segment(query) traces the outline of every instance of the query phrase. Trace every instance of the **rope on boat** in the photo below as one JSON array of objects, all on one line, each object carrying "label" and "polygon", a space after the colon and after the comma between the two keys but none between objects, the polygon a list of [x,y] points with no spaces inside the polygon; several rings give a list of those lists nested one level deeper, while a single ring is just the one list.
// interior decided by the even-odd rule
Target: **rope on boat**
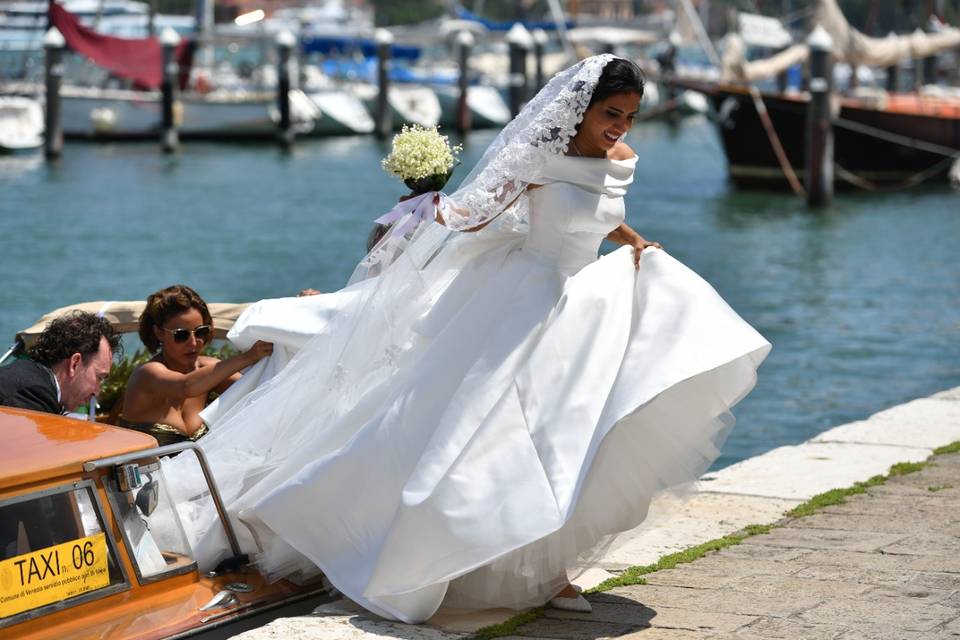
[{"label": "rope on boat", "polygon": [[749,90],[756,111],[757,111],[782,171],[795,194],[806,199],[806,193],[787,157],[766,108],[761,95],[757,89],[751,85]]},{"label": "rope on boat", "polygon": [[865,190],[877,192],[894,191],[919,184],[937,175],[943,170],[944,166],[960,160],[960,150],[912,138],[841,118],[833,118],[832,125],[896,144],[936,154],[945,156],[943,160],[899,182],[891,184],[881,184],[871,181],[848,170],[835,162],[837,176],[851,184]]}]

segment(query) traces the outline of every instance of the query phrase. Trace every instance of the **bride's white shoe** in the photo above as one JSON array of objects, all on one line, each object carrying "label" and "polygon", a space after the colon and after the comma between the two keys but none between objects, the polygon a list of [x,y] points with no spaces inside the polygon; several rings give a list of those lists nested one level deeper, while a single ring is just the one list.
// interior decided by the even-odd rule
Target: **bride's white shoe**
[{"label": "bride's white shoe", "polygon": [[562,597],[558,596],[553,598],[548,602],[550,606],[557,609],[562,610],[585,613],[592,613],[592,606],[580,593],[575,597]]}]

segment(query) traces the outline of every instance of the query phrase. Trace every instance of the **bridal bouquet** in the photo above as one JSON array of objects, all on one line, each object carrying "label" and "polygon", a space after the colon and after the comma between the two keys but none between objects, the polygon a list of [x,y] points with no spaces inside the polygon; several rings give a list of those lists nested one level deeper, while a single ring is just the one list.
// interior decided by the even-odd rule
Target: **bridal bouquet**
[{"label": "bridal bouquet", "polygon": [[402,179],[405,185],[418,194],[441,190],[452,174],[459,161],[459,153],[463,150],[461,145],[451,146],[447,137],[440,135],[436,128],[425,128],[419,125],[405,126],[393,139],[391,153],[380,162],[385,171]]}]

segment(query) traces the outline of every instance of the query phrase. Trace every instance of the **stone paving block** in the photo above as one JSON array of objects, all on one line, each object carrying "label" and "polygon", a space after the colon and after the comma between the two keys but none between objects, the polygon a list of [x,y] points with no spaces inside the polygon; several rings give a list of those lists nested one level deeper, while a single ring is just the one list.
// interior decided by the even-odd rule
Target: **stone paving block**
[{"label": "stone paving block", "polygon": [[928,531],[932,520],[943,525],[949,524],[957,519],[955,515],[947,513],[932,514],[925,519],[909,518],[897,518],[892,515],[817,513],[817,514],[792,520],[789,525],[792,528],[808,528],[881,533],[915,534]]},{"label": "stone paving block", "polygon": [[763,546],[816,549],[827,549],[857,551],[875,551],[888,546],[892,546],[912,536],[901,534],[860,532],[826,529],[795,528],[790,526],[775,529],[768,534],[749,538],[743,542],[740,546]]},{"label": "stone paving block", "polygon": [[594,640],[611,637],[621,637],[631,632],[638,630],[642,627],[635,625],[601,622],[587,622],[579,620],[562,619],[543,617],[525,625],[518,629],[518,635],[563,640]]},{"label": "stone paving block", "polygon": [[365,616],[334,616],[305,616],[294,618],[280,618],[263,627],[234,636],[234,640],[318,640],[322,639],[351,640],[377,640],[384,639],[407,640],[459,640],[467,636],[460,634],[450,634],[422,625],[408,625],[390,622]]},{"label": "stone paving block", "polygon": [[957,636],[951,635],[941,631],[910,632],[884,627],[862,627],[864,628],[853,629],[846,632],[837,637],[836,640],[956,640]]},{"label": "stone paving block", "polygon": [[647,520],[636,529],[620,535],[615,543],[602,559],[600,565],[609,568],[621,568],[655,563],[659,558],[735,532],[750,524],[762,524],[779,520],[784,512],[799,504],[798,500],[729,495],[713,493],[696,493],[681,500],[669,494],[658,497],[653,504]]},{"label": "stone paving block", "polygon": [[[910,604],[919,603],[926,605],[934,605],[953,606],[948,600],[956,593],[954,589],[939,589],[907,583],[906,584],[886,585],[877,587],[868,594],[878,602],[882,601],[886,603],[897,601],[909,602]],[[960,615],[960,609],[956,610],[956,615]]]},{"label": "stone paving block", "polygon": [[816,606],[821,602],[819,598],[803,596],[791,599],[785,599],[774,593],[760,594],[734,591],[729,589],[716,590],[708,589],[691,589],[647,585],[625,586],[603,593],[591,595],[591,601],[617,602],[613,598],[626,598],[634,600],[654,609],[662,607],[738,614],[752,616],[768,616],[786,617]]},{"label": "stone paving block", "polygon": [[930,450],[912,447],[885,446],[850,443],[805,443],[800,445],[778,448],[759,456],[745,460],[702,478],[704,491],[804,500],[834,488],[846,487],[875,475],[887,473],[891,465],[900,462],[917,462],[927,459]]},{"label": "stone paving block", "polygon": [[919,572],[853,568],[848,566],[820,565],[810,565],[798,571],[795,575],[802,578],[845,582],[879,586],[888,585],[904,584],[909,582],[918,575],[924,575]]},{"label": "stone paving block", "polygon": [[832,640],[847,629],[843,626],[828,624],[815,624],[789,619],[764,617],[757,620],[753,623],[740,629],[733,633],[714,636],[711,640]]},{"label": "stone paving block", "polygon": [[[723,549],[723,555],[730,557],[765,560],[779,562],[788,562],[800,559],[810,555],[813,552],[807,548],[784,548],[743,543]],[[706,557],[709,557],[714,554],[710,554]]]},{"label": "stone paving block", "polygon": [[[803,567],[795,564],[738,557],[734,560],[718,554],[711,554],[697,560],[693,565],[680,565],[676,569],[662,570],[644,576],[649,585],[662,585],[705,589],[722,587],[732,581],[747,576],[761,575],[770,576],[785,576],[797,571]],[[731,562],[735,563],[735,570],[731,570]]]},{"label": "stone paving block", "polygon": [[926,487],[911,488],[907,495],[900,492],[882,492],[880,487],[873,487],[868,494],[850,496],[842,503],[822,508],[818,513],[825,514],[833,514],[886,515],[892,518],[912,516],[915,520],[918,516],[942,519],[948,517],[952,519],[960,516],[960,499],[955,499],[941,492],[930,492]]},{"label": "stone paving block", "polygon": [[559,619],[607,622],[631,625],[673,628],[704,632],[718,632],[735,630],[757,619],[753,616],[667,607],[653,608],[623,599],[623,603],[596,601],[590,596],[594,611],[590,614],[548,609],[544,616]]},{"label": "stone paving block", "polygon": [[955,555],[939,556],[930,555],[932,556],[915,556],[909,557],[909,561],[905,565],[906,568],[918,571],[953,573],[960,574],[960,556]]},{"label": "stone paving block", "polygon": [[[931,589],[950,590],[960,589],[960,577],[956,573],[942,572],[920,572],[918,571],[911,576],[905,583],[912,587]],[[958,615],[960,615],[960,609],[958,609]]]},{"label": "stone paving block", "polygon": [[879,548],[883,553],[913,555],[946,556],[960,554],[960,539],[955,536],[935,533],[923,533],[910,536],[883,546]]},{"label": "stone paving block", "polygon": [[[844,598],[860,596],[874,589],[873,585],[864,584],[856,582],[824,580],[811,578],[788,576],[776,577],[766,576],[744,576],[730,582],[727,588],[735,591],[763,595],[774,593],[781,597],[789,599],[798,598],[811,598],[821,600],[832,598]],[[735,563],[730,570],[735,571]]]},{"label": "stone paving block", "polygon": [[924,632],[932,630],[957,616],[956,609],[935,604],[931,605],[913,601],[909,598],[894,598],[888,604],[877,598],[857,600],[830,600],[799,614],[799,618],[809,623],[821,623],[825,621],[842,620],[851,626],[862,625],[869,627],[885,626],[892,630]]},{"label": "stone paving block", "polygon": [[481,628],[502,623],[517,615],[518,611],[504,608],[477,610],[465,610],[442,607],[425,623],[443,631],[457,633],[472,633]]},{"label": "stone paving block", "polygon": [[853,570],[903,571],[912,567],[911,563],[915,559],[911,557],[847,550],[820,550],[818,551],[811,551],[803,558],[806,565],[804,571],[816,566],[825,567],[841,567]]},{"label": "stone paving block", "polygon": [[696,632],[688,630],[651,627],[632,632],[626,635],[617,637],[616,640],[708,640],[714,637],[712,632]]}]

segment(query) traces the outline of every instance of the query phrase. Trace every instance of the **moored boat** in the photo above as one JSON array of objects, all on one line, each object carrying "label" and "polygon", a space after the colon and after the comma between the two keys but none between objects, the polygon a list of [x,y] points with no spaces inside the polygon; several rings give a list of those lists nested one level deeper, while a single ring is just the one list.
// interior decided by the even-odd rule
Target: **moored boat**
[{"label": "moored boat", "polygon": [[38,149],[43,143],[43,111],[40,103],[31,98],[16,96],[0,96],[0,154],[17,152]]},{"label": "moored boat", "polygon": [[[877,185],[907,184],[919,179],[947,179],[954,159],[960,155],[960,100],[954,98],[893,93],[870,96],[847,96],[838,98],[839,110],[833,119],[834,163],[839,179],[849,184],[866,183]],[[717,116],[719,133],[727,159],[729,176],[737,186],[785,188],[788,183],[748,88],[735,85],[693,83],[686,80],[685,85],[707,95]],[[759,93],[789,163],[800,178],[804,179],[806,166],[805,133],[810,96],[803,93]]]}]

